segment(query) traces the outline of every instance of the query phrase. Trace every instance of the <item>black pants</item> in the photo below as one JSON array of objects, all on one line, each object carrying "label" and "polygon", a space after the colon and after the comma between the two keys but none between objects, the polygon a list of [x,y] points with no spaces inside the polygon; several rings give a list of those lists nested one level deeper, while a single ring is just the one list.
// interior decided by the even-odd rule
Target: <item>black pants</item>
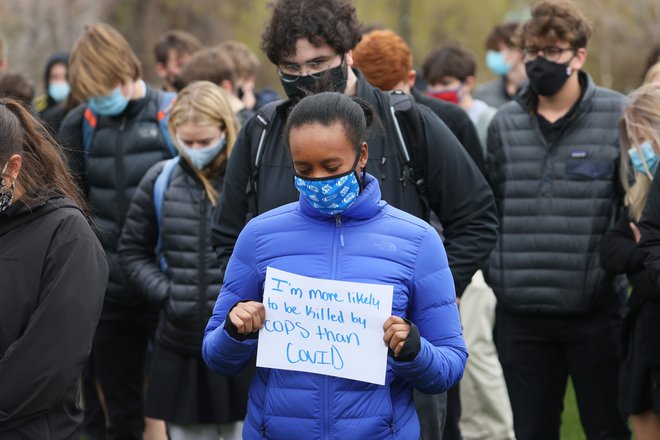
[{"label": "black pants", "polygon": [[144,430],[143,399],[148,341],[153,338],[157,322],[157,312],[146,305],[135,306],[114,304],[106,302],[103,309],[102,316],[96,331],[92,351],[92,358],[94,372],[102,390],[109,417],[107,424],[106,439],[141,440]]},{"label": "black pants", "polygon": [[617,409],[618,351],[621,320],[610,307],[585,315],[570,317],[514,315],[501,310],[497,310],[497,346],[512,406],[515,432],[517,440],[559,440],[561,419],[568,375],[573,379],[582,426],[589,440],[612,439],[631,439],[625,420]]},{"label": "black pants", "polygon": [[442,440],[462,440],[462,437],[459,424],[461,416],[461,408],[459,384],[458,383],[447,391],[447,406],[445,424],[442,437]]}]

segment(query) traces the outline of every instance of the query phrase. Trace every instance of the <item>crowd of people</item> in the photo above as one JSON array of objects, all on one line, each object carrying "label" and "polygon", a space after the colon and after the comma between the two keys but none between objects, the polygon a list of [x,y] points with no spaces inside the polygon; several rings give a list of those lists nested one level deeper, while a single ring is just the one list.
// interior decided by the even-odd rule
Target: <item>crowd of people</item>
[{"label": "crowd of people", "polygon": [[[46,62],[42,97],[24,74],[9,71],[2,40],[0,44],[0,439],[328,439],[517,440],[558,439],[568,378],[573,380],[583,431],[589,440],[615,439],[660,439],[660,186],[654,178],[660,161],[660,50],[651,51],[640,87],[627,95],[597,85],[584,67],[593,30],[587,17],[569,0],[538,0],[526,22],[498,24],[487,37],[485,63],[497,79],[480,82],[474,52],[456,43],[440,43],[415,70],[407,41],[391,30],[363,27],[350,0],[275,0],[260,46],[278,74],[284,95],[255,85],[259,60],[245,44],[231,40],[209,47],[184,30],[167,30],[153,47],[158,86],[143,81],[143,65],[122,34],[106,23],[89,24],[69,52],[56,53]],[[263,289],[269,267],[312,278],[393,286],[392,309],[382,326],[387,362],[384,385],[313,373],[256,366],[257,336],[268,318]]]}]

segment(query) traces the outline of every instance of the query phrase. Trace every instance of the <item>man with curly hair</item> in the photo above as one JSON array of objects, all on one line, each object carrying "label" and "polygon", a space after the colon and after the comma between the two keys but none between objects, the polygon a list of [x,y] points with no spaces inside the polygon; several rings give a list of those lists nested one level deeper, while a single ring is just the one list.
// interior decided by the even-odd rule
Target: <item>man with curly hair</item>
[{"label": "man with curly hair", "polygon": [[[270,104],[270,116],[266,117],[268,106],[245,124],[238,137],[227,170],[223,197],[213,216],[212,242],[223,265],[227,262],[242,228],[250,217],[297,200],[299,194],[292,183],[293,177],[292,162],[282,135],[289,111],[306,94],[331,91],[358,96],[373,106],[384,127],[384,133],[374,132],[368,137],[369,155],[366,171],[379,179],[383,199],[393,206],[426,220],[432,210],[441,221],[449,263],[457,292],[462,292],[490,253],[497,238],[497,224],[492,193],[480,171],[445,124],[428,108],[416,105],[415,116],[419,119],[415,138],[420,145],[407,145],[408,149],[421,151],[418,161],[426,188],[415,185],[407,175],[387,94],[371,86],[353,65],[352,50],[360,40],[361,34],[354,6],[347,0],[280,0],[272,4],[273,14],[262,37],[262,48],[269,59],[276,67],[283,87],[289,99]],[[441,439],[444,408],[440,403],[440,395],[425,395],[420,393],[415,395],[423,439]],[[395,417],[391,428],[396,432],[398,423]],[[330,386],[342,386],[333,379]],[[334,173],[328,169],[328,177]]]}]

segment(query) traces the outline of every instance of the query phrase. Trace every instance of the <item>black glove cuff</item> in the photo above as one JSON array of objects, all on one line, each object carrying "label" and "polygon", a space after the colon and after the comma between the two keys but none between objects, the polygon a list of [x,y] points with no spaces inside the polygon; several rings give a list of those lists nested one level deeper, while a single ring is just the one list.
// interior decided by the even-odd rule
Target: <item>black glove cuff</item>
[{"label": "black glove cuff", "polygon": [[388,348],[388,355],[400,362],[407,362],[413,360],[421,350],[421,338],[418,327],[407,319],[403,318],[405,322],[410,325],[410,331],[398,356],[395,356],[393,351]]},{"label": "black glove cuff", "polygon": [[234,309],[238,303],[250,301],[248,300],[242,300],[234,304],[229,310],[225,318],[224,328],[227,333],[234,339],[241,342],[246,340],[258,338],[258,331],[253,332],[247,335],[239,333],[237,328],[230,319],[229,316],[230,312]]}]

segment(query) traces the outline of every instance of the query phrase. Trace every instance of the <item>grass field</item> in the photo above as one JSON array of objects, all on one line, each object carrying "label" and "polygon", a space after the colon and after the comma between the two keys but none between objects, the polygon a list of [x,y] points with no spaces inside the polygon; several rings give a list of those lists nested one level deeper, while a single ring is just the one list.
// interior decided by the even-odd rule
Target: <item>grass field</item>
[{"label": "grass field", "polygon": [[585,440],[586,438],[583,432],[579,417],[574,390],[571,381],[569,381],[564,401],[564,412],[562,417],[561,436],[561,440]]}]

